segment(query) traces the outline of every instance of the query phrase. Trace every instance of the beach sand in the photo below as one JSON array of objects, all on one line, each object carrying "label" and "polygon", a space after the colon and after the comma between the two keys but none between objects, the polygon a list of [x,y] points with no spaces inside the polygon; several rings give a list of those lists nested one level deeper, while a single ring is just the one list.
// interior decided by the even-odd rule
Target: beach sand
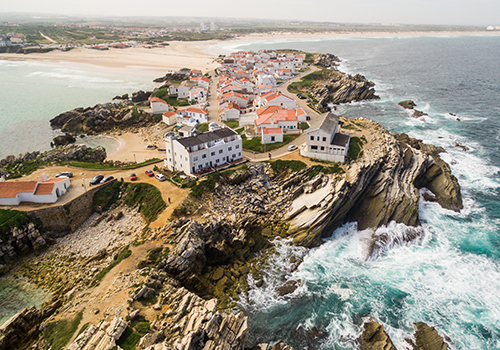
[{"label": "beach sand", "polygon": [[251,34],[224,41],[215,40],[188,42],[182,41],[169,42],[169,47],[147,48],[139,45],[134,47],[119,49],[110,48],[109,50],[102,51],[85,48],[76,48],[66,52],[56,51],[45,53],[33,53],[24,55],[18,54],[0,54],[0,59],[13,60],[38,60],[56,62],[60,61],[91,64],[106,67],[123,68],[139,66],[144,69],[159,70],[175,70],[185,67],[199,69],[205,72],[211,71],[219,65],[214,61],[219,54],[227,54],[231,48],[247,42],[275,40],[310,39],[348,37],[390,37],[413,36],[445,36],[468,35],[500,35],[500,32],[403,32],[390,31],[386,32],[329,32],[307,33],[283,32],[259,33]]}]

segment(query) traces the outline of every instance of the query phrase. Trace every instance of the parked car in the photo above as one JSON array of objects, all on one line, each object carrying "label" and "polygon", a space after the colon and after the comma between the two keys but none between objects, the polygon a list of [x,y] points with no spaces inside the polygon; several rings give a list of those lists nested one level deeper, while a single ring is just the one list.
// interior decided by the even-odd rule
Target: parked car
[{"label": "parked car", "polygon": [[57,178],[62,177],[66,177],[70,178],[74,176],[73,175],[72,172],[66,171],[67,172],[63,172],[56,174],[55,178],[56,177]]},{"label": "parked car", "polygon": [[210,103],[208,102],[206,102],[206,107],[209,107],[210,105]]},{"label": "parked car", "polygon": [[101,183],[102,184],[110,181],[114,179],[114,177],[110,175],[109,175],[105,177],[101,180],[100,184]]},{"label": "parked car", "polygon": [[132,173],[130,176],[130,180],[133,181],[137,180],[137,177],[135,173]]},{"label": "parked car", "polygon": [[155,149],[158,147],[155,145],[147,145],[146,148],[149,149]]},{"label": "parked car", "polygon": [[307,97],[299,93],[298,95],[297,93],[297,97],[299,97],[299,99],[306,99]]},{"label": "parked car", "polygon": [[102,174],[97,174],[99,175],[93,176],[95,177],[90,180],[90,185],[94,185],[99,184],[104,177]]},{"label": "parked car", "polygon": [[151,170],[147,170],[146,169],[145,174],[150,177],[154,176],[154,172]]},{"label": "parked car", "polygon": [[298,147],[295,145],[289,145],[288,147],[288,151],[293,151],[297,149]]},{"label": "parked car", "polygon": [[311,100],[309,99],[306,100],[307,103],[311,103]]},{"label": "parked car", "polygon": [[156,179],[158,179],[160,181],[165,181],[166,179],[166,177],[162,174],[157,174],[155,175]]}]

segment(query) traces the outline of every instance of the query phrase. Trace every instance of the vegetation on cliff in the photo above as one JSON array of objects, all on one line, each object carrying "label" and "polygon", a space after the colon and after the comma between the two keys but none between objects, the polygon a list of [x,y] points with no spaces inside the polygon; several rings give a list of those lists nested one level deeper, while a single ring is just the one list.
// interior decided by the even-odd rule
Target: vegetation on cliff
[{"label": "vegetation on cliff", "polygon": [[120,201],[122,203],[130,207],[137,207],[148,223],[155,220],[159,213],[167,207],[159,191],[155,186],[144,183],[127,183],[115,181],[112,184],[105,187],[95,193],[93,201],[94,208],[101,210],[107,210]]}]

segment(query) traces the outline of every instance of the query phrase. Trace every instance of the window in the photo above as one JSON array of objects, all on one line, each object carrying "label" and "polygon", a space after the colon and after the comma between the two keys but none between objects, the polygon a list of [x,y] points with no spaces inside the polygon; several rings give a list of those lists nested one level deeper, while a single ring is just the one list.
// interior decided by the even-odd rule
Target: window
[{"label": "window", "polygon": [[318,141],[320,141],[320,137],[318,135],[317,140]]},{"label": "window", "polygon": [[197,161],[198,159],[198,157],[194,157],[193,160],[193,161]]},{"label": "window", "polygon": [[219,151],[219,154],[222,154],[223,152],[223,150],[221,148]]},{"label": "window", "polygon": [[170,153],[170,149],[168,149],[168,153]]},{"label": "window", "polygon": [[215,152],[211,152],[211,156],[215,156]]},{"label": "window", "polygon": [[314,136],[311,136],[310,139],[312,141],[314,141]]},{"label": "window", "polygon": [[326,142],[326,137],[323,137],[322,140],[324,142]]},{"label": "window", "polygon": [[241,152],[240,153],[239,151],[238,156],[241,156]]},{"label": "window", "polygon": [[216,163],[219,163],[219,159],[216,159]]},{"label": "window", "polygon": [[232,147],[228,147],[228,151],[231,151],[232,149]]},{"label": "window", "polygon": [[318,148],[318,146],[311,146],[312,151],[313,150],[317,150]]},{"label": "window", "polygon": [[202,157],[204,160],[206,158],[206,154],[203,154]]},{"label": "window", "polygon": [[235,149],[239,149],[239,145],[237,145],[236,144]]},{"label": "window", "polygon": [[321,146],[321,151],[324,151],[325,147],[323,146]]},{"label": "window", "polygon": [[232,158],[236,158],[236,154],[234,154],[233,153]]},{"label": "window", "polygon": [[275,141],[275,136],[271,136],[271,141]]},{"label": "window", "polygon": [[223,156],[222,161],[225,161],[226,157],[224,157]]}]

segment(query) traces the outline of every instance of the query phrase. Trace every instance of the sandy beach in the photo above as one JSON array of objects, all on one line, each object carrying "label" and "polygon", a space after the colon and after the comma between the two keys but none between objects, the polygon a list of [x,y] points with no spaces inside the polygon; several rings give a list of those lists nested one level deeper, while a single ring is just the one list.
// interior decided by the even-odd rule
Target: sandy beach
[{"label": "sandy beach", "polygon": [[204,72],[211,71],[219,65],[214,61],[218,55],[229,53],[228,49],[248,42],[276,40],[291,40],[296,39],[300,40],[328,38],[374,37],[431,36],[484,35],[500,35],[500,31],[466,32],[401,32],[390,31],[386,32],[329,32],[307,33],[285,32],[274,32],[262,34],[258,33],[241,36],[226,41],[214,40],[189,42],[181,41],[170,42],[167,47],[149,48],[138,46],[122,49],[111,49],[102,51],[85,48],[76,48],[67,52],[55,51],[44,53],[34,53],[25,55],[15,54],[0,54],[0,59],[11,60],[39,60],[53,62],[60,62],[60,61],[90,64],[105,67],[123,68],[140,66],[144,69],[157,70],[175,70],[185,67],[200,69]]}]

